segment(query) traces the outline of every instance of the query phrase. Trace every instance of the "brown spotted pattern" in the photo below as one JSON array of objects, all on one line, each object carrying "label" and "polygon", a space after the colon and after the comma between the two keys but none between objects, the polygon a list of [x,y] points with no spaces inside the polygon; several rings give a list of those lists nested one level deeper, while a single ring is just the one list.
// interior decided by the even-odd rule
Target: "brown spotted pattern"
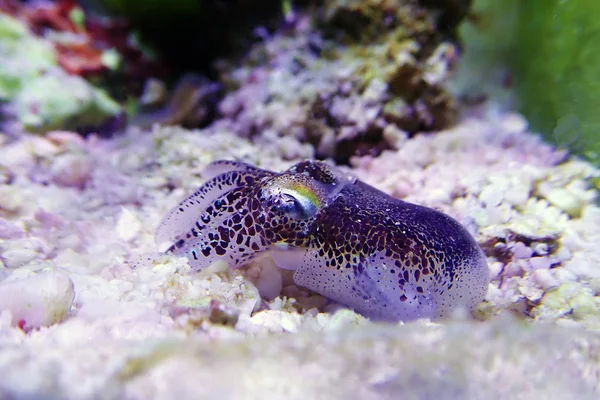
[{"label": "brown spotted pattern", "polygon": [[458,308],[471,309],[484,298],[488,283],[488,268],[482,252],[474,240],[460,224],[446,215],[431,209],[398,200],[322,162],[304,161],[279,174],[231,161],[214,163],[211,167],[215,176],[168,214],[159,228],[157,238],[170,239],[173,243],[168,251],[188,257],[193,268],[201,269],[218,259],[225,259],[233,268],[243,264],[259,253],[272,249],[275,262],[283,268],[296,270],[294,277],[295,282],[354,309],[368,317],[392,321],[443,317]]}]

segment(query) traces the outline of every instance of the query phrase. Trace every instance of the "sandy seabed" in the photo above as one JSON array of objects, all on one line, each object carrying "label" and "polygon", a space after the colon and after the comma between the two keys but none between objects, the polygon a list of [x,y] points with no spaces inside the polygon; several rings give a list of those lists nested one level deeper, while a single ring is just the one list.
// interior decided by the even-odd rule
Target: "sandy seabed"
[{"label": "sandy seabed", "polygon": [[598,398],[600,391],[600,247],[600,212],[594,187],[600,171],[549,146],[527,130],[527,123],[517,114],[492,113],[468,117],[452,130],[409,138],[398,132],[395,147],[377,157],[352,158],[350,171],[363,180],[395,196],[444,211],[465,225],[487,253],[491,279],[486,301],[474,312],[476,319],[462,317],[440,324],[427,321],[392,325],[376,324],[291,284],[289,276],[275,268],[268,258],[233,272],[218,263],[203,271],[193,272],[185,259],[159,253],[152,236],[164,213],[203,182],[202,167],[217,159],[235,159],[279,171],[312,154],[311,148],[283,138],[258,145],[222,130],[189,131],[178,128],[156,128],[149,133],[133,129],[114,140],[84,139],[70,132],[52,132],[44,137],[24,135],[16,140],[0,135],[0,398],[31,399],[144,399],[199,398],[222,399],[379,399]]}]

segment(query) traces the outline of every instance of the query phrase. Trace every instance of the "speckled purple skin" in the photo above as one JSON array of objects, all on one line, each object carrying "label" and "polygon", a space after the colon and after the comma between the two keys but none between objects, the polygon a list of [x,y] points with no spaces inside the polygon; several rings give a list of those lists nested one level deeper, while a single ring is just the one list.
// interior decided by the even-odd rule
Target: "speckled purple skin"
[{"label": "speckled purple skin", "polygon": [[172,241],[170,252],[187,256],[193,268],[202,269],[217,259],[225,259],[233,268],[242,265],[260,252],[272,251],[273,259],[280,267],[295,270],[294,279],[296,283],[352,308],[370,318],[391,321],[444,317],[459,308],[471,309],[484,299],[489,281],[488,268],[483,253],[475,241],[459,223],[440,212],[396,199],[322,162],[308,161],[302,162],[279,174],[236,162],[222,161],[211,164],[214,177],[167,215],[157,230],[156,242]]}]

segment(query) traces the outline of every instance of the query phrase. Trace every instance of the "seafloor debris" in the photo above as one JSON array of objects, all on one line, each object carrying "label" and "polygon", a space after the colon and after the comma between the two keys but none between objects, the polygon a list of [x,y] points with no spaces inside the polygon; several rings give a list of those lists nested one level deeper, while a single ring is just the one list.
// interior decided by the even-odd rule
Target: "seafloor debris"
[{"label": "seafloor debris", "polygon": [[419,1],[327,1],[321,16],[310,18],[298,12],[293,32],[276,34],[263,43],[256,45],[242,61],[241,66],[221,64],[221,79],[231,91],[220,105],[221,114],[231,120],[223,123],[243,137],[267,135],[292,135],[315,146],[319,157],[331,157],[344,164],[351,155],[379,154],[383,149],[396,147],[395,135],[385,134],[394,131],[413,133],[446,128],[454,122],[457,112],[453,98],[445,89],[445,84],[458,59],[457,45],[436,29],[436,13],[419,5]]}]

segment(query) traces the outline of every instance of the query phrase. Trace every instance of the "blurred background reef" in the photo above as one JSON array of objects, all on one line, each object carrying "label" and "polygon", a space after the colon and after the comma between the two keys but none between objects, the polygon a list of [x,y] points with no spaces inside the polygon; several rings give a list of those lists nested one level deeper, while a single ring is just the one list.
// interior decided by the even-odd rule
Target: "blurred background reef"
[{"label": "blurred background reef", "polygon": [[148,127],[155,123],[201,128],[219,120],[234,121],[228,128],[241,136],[262,140],[266,135],[289,136],[315,147],[315,156],[346,163],[352,155],[379,154],[382,150],[395,147],[404,136],[451,127],[465,108],[492,98],[504,107],[518,109],[547,140],[598,163],[600,151],[599,129],[600,55],[596,43],[600,43],[600,4],[592,0],[327,0],[224,0],[220,1],[180,0],[106,0],[26,2],[0,0],[0,101],[3,131],[10,133],[22,129],[41,133],[61,128],[110,137],[129,125]]}]

